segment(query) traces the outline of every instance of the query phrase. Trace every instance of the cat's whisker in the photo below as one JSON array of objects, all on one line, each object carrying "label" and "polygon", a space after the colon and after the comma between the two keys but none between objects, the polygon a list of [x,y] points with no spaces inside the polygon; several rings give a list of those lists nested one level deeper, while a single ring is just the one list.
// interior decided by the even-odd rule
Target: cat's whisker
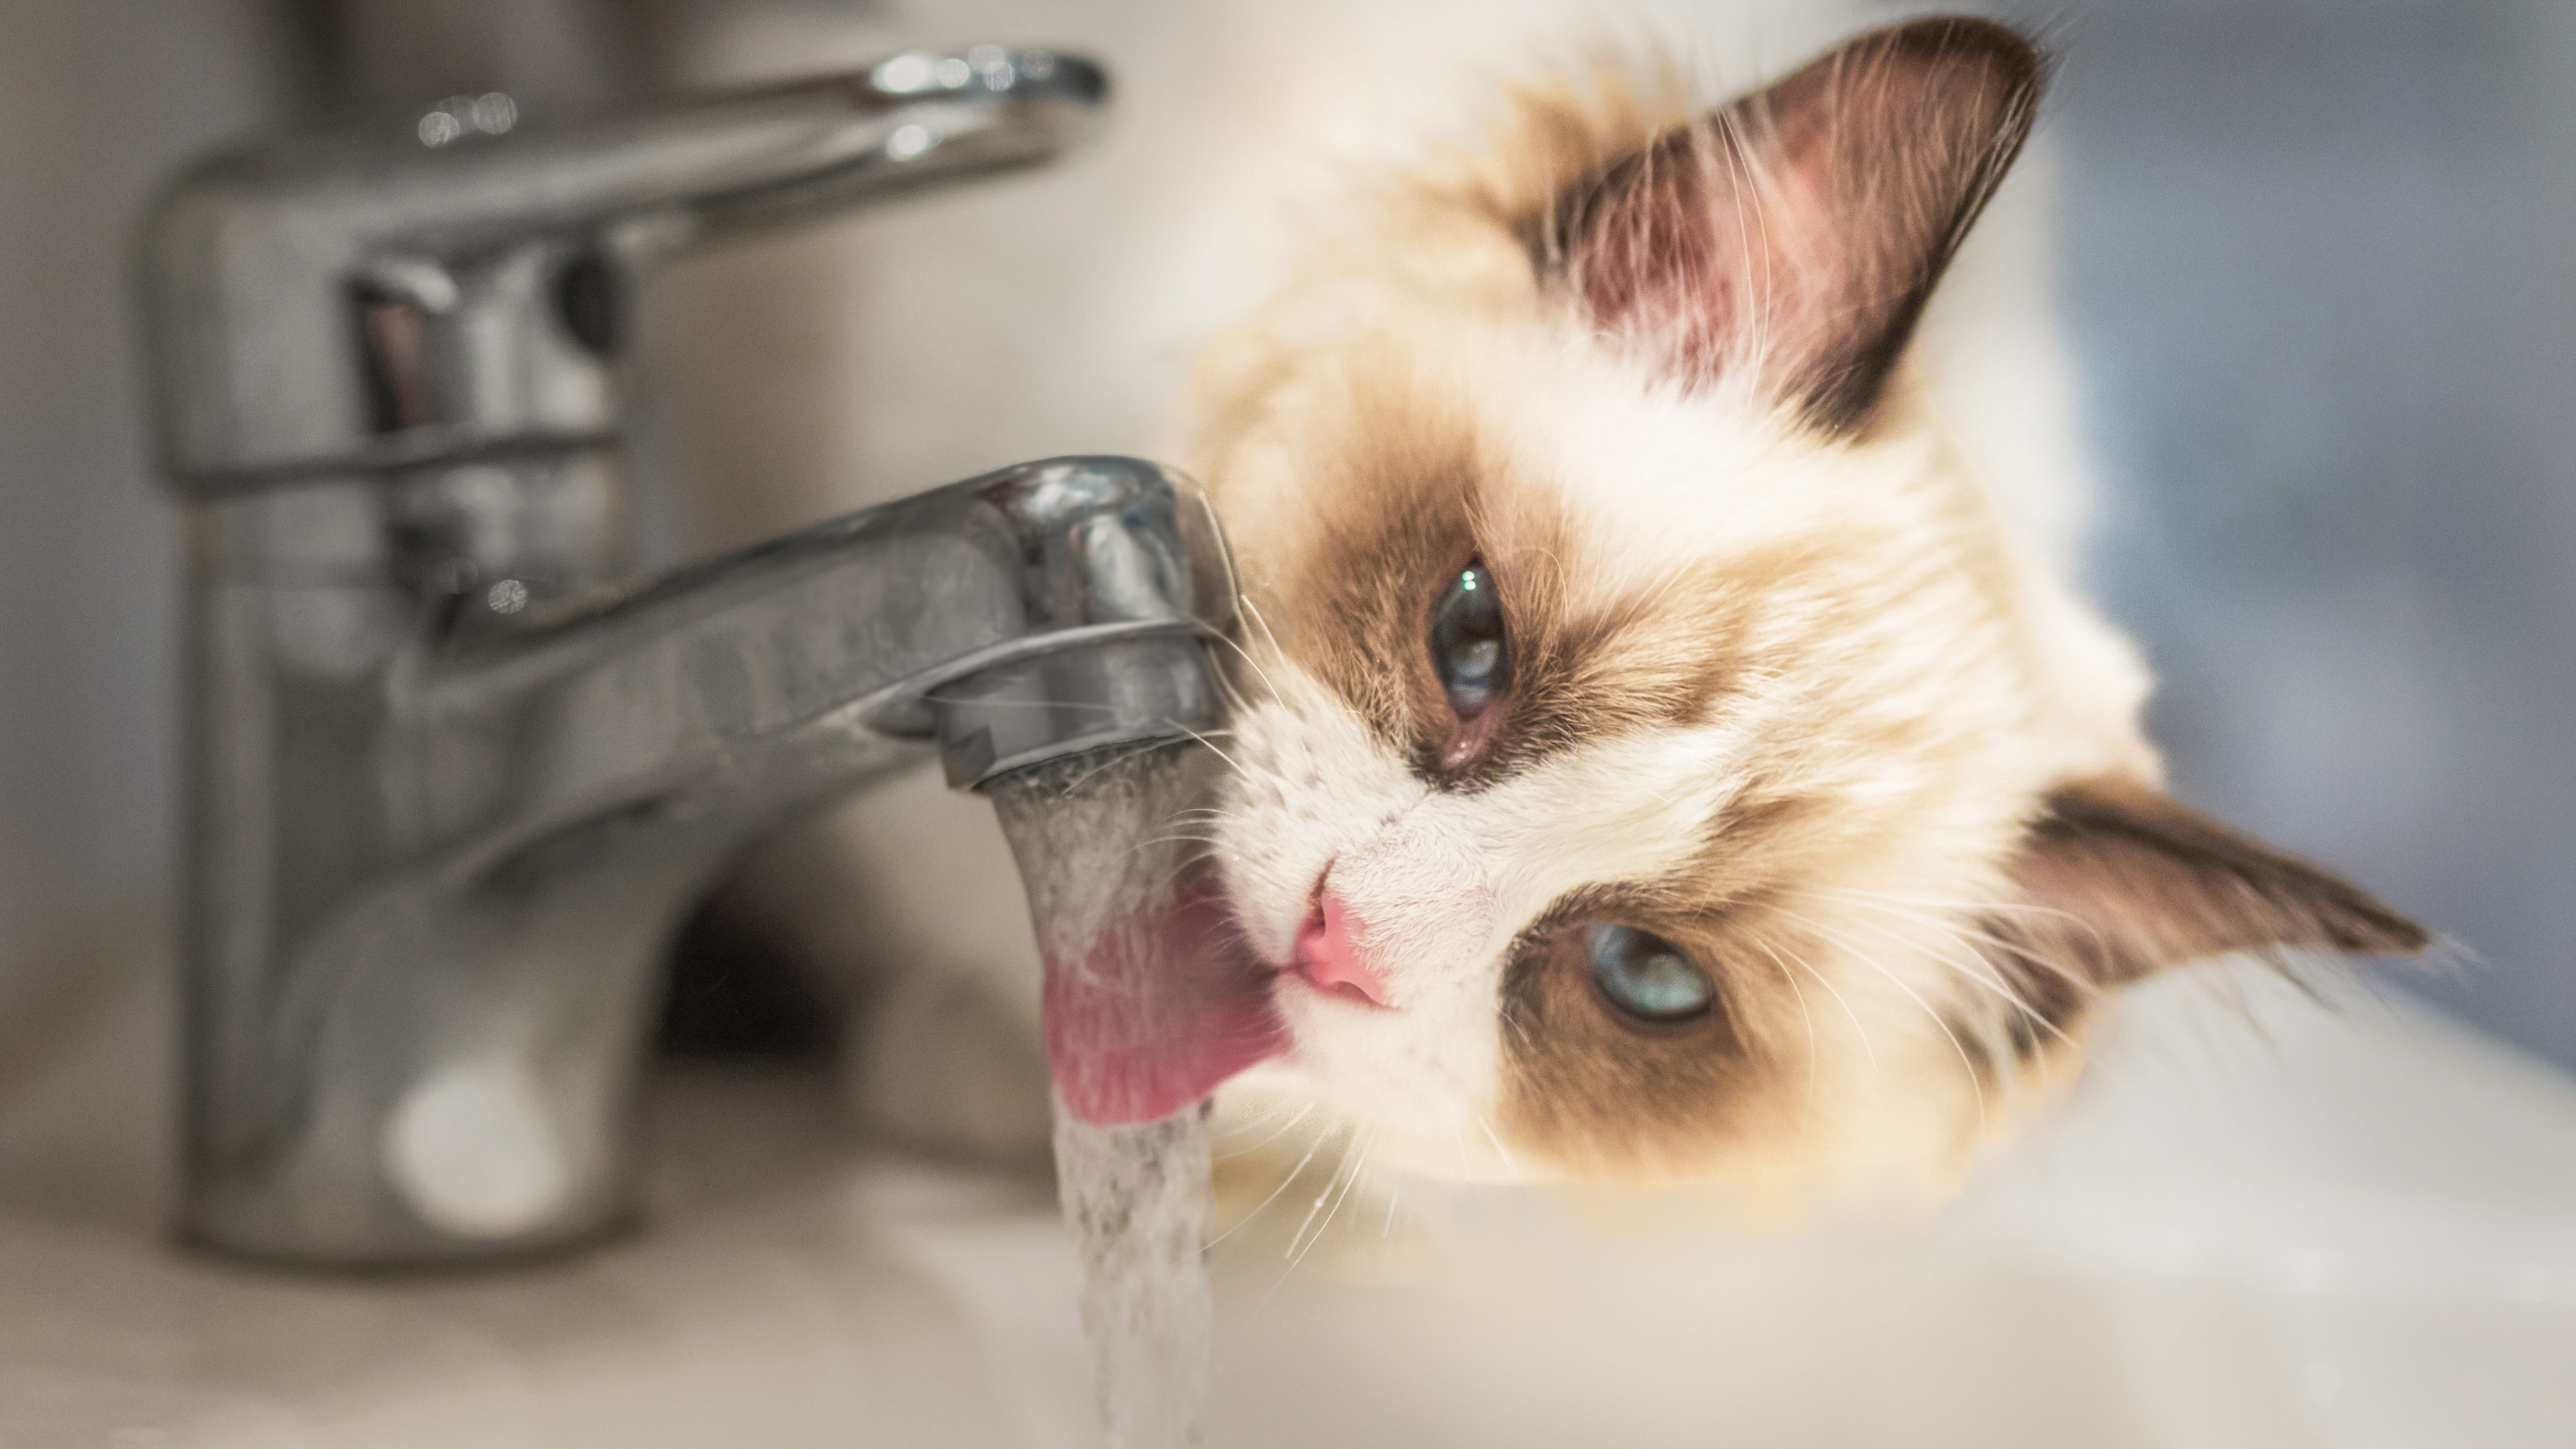
[{"label": "cat's whisker", "polygon": [[[1326,1199],[1333,1196],[1335,1184],[1341,1181],[1344,1168],[1350,1166],[1352,1148],[1359,1147],[1359,1162],[1364,1166],[1367,1151],[1356,1136],[1346,1145],[1342,1161],[1311,1209],[1307,1220],[1292,1237],[1286,1257],[1287,1261],[1279,1277],[1256,1306],[1255,1313],[1265,1308],[1272,1297],[1284,1286],[1304,1257],[1321,1238],[1322,1228],[1317,1228],[1313,1240],[1306,1240],[1303,1251],[1298,1250],[1299,1241],[1305,1240],[1307,1226],[1313,1222],[1316,1210],[1322,1208]],[[1340,1202],[1337,1198],[1333,1203],[1332,1212],[1338,1212]],[[1356,1184],[1358,1173],[1353,1169],[1350,1182]],[[1325,1225],[1329,1225],[1332,1213],[1326,1213]]]},{"label": "cat's whisker", "polygon": [[[1315,1110],[1316,1104],[1310,1102],[1297,1110],[1287,1121],[1261,1140],[1249,1146],[1217,1155],[1213,1160],[1227,1160],[1259,1151],[1273,1141],[1293,1130]],[[1238,1135],[1255,1130],[1265,1123],[1257,1121],[1227,1135]]]},{"label": "cat's whisker", "polygon": [[1984,901],[1907,895],[1898,893],[1865,891],[1849,887],[1828,888],[1844,894],[1939,909],[1959,910],[1981,913],[2018,913],[2051,917],[2072,923],[2099,940],[2104,934],[2097,924],[2073,912],[2024,901]]},{"label": "cat's whisker", "polygon": [[1227,536],[1212,499],[1202,488],[1186,489],[1186,496],[1198,507],[1209,536],[1219,541],[1221,545],[1215,551],[1225,574],[1226,597],[1241,600],[1245,594],[1232,547],[1222,546]]},{"label": "cat's whisker", "polygon": [[[1852,1022],[1874,1076],[1879,1072],[1880,1066],[1863,1020],[1836,986],[1799,953],[1792,949],[1787,956],[1811,976],[1833,996]],[[1768,942],[1756,941],[1768,953],[1773,951]],[[1780,958],[1774,953],[1775,962]]]},{"label": "cat's whisker", "polygon": [[[2053,1034],[2090,1065],[2093,1060],[2081,1043],[2054,1021],[2031,1005],[1997,976],[1990,977],[1952,959],[1945,952],[1932,952],[1933,959],[1959,973],[1972,984],[1985,990],[2007,1003],[2025,1019]],[[2016,1072],[2020,1054],[2017,1050],[1993,1051],[1989,1042],[1989,1058],[1999,1064],[1998,1070]],[[1862,920],[1861,925],[1902,944],[1912,939],[1890,927]],[[1935,929],[1948,931],[1946,924],[1928,918],[1911,917]],[[1856,902],[1876,909],[1894,911],[1891,907],[1865,902]],[[2008,1035],[2003,1045],[2009,1049],[2012,1044]],[[1970,959],[1978,959],[1971,944]]]},{"label": "cat's whisker", "polygon": [[1475,1113],[1475,1120],[1493,1146],[1499,1157],[1517,1185],[1526,1185],[1526,1180],[1496,1130],[1483,1114]]},{"label": "cat's whisker", "polygon": [[1273,700],[1285,698],[1284,694],[1255,657],[1239,642],[1223,634],[1211,636],[1226,645],[1257,675]]},{"label": "cat's whisker", "polygon": [[1842,944],[1864,963],[1880,974],[1924,1011],[1953,1047],[1967,1076],[1975,1100],[1980,1138],[1990,1130],[1981,1073],[1957,1033],[1946,1019],[1896,973],[1891,971],[1874,956],[1832,928],[1785,908],[1778,908],[1781,915],[1800,922]]},{"label": "cat's whisker", "polygon": [[[972,704],[980,708],[1022,708],[1048,710],[1073,710],[1114,714],[1118,706],[1090,701],[1054,700],[962,699],[929,693],[921,697],[931,703]],[[1213,743],[1215,738],[1233,736],[1231,729],[1203,732],[1177,726],[1188,737],[1204,746],[1240,773],[1246,773],[1243,766],[1224,750]],[[1078,785],[1109,764],[1105,759],[1102,765],[1077,777],[1072,783]]]},{"label": "cat's whisker", "polygon": [[[1946,954],[1935,953],[1934,959],[2007,1004],[2021,1019],[2055,1037],[2090,1066],[2093,1058],[2080,1041],[2008,989],[1951,960]],[[2017,1080],[2027,1050],[2014,1035],[2010,1017],[2001,1024],[2003,1040],[1999,1043],[1989,1042],[1989,1059],[1997,1064],[1998,1075],[2009,1083]]]},{"label": "cat's whisker", "polygon": [[1364,1137],[1356,1139],[1357,1157],[1351,1164],[1340,1191],[1302,1250],[1289,1262],[1287,1271],[1292,1272],[1321,1240],[1343,1206],[1351,1200],[1364,1173],[1366,1163],[1377,1135],[1373,1132]]},{"label": "cat's whisker", "polygon": [[1186,834],[1176,834],[1149,838],[1139,842],[1125,853],[1132,856],[1150,847],[1161,845],[1187,843],[1215,847],[1220,843],[1214,837]]},{"label": "cat's whisker", "polygon": [[[2094,979],[2054,958],[1988,932],[1962,927],[1953,928],[2054,974],[2084,996],[2098,998],[2107,994]],[[1894,910],[1887,902],[1921,903],[1937,910],[1952,910],[1979,913],[2011,908],[2011,903],[1946,902],[1845,888],[1810,888],[1809,894],[1831,894],[1852,903],[1868,904],[1882,910]],[[2029,908],[2080,922],[2099,939],[2099,929],[2072,914],[2047,908]]]},{"label": "cat's whisker", "polygon": [[[1285,661],[1286,651],[1256,602],[1244,595],[1239,601],[1243,616],[1261,632],[1262,640],[1273,654]],[[1251,651],[1240,642],[1227,637],[1227,642],[1235,648],[1236,652],[1259,677],[1274,699],[1283,698],[1284,694]]]},{"label": "cat's whisker", "polygon": [[1245,767],[1229,753],[1213,743],[1210,735],[1182,726],[1177,726],[1189,738],[1198,743],[1222,760],[1239,774],[1246,774]]},{"label": "cat's whisker", "polygon": [[[1833,891],[1835,895],[1847,897],[1849,903],[1915,921],[1943,932],[1968,947],[1974,957],[1974,942],[1981,941],[2049,969],[2091,995],[2103,995],[2100,987],[2059,963],[1989,933],[1962,927],[1934,916],[1909,911],[1869,897],[1872,893]],[[2027,1018],[2056,1036],[2088,1064],[2102,1070],[2079,1040],[2046,1014],[2039,1011],[2000,979],[2000,972],[1991,980],[1942,956],[1935,958],[1962,971],[1973,981],[2004,998]]]},{"label": "cat's whisker", "polygon": [[1266,1197],[1241,1219],[1202,1246],[1202,1255],[1248,1225],[1275,1202],[1300,1176],[1311,1163],[1324,1141],[1333,1135],[1335,1130],[1331,1124],[1324,1124],[1318,1128],[1305,1153]]},{"label": "cat's whisker", "polygon": [[1256,602],[1247,595],[1242,598],[1242,607],[1245,614],[1260,630],[1270,649],[1284,658],[1286,653],[1282,643]]},{"label": "cat's whisker", "polygon": [[1803,990],[1786,965],[1765,941],[1756,936],[1751,938],[1754,945],[1768,956],[1792,990],[1800,1008],[1807,1042],[1806,1065],[1806,1086],[1801,1115],[1801,1136],[1803,1140],[1812,1130],[1818,1085],[1818,1047],[1813,1016]]},{"label": "cat's whisker", "polygon": [[1283,1257],[1293,1257],[1299,1244],[1304,1241],[1307,1232],[1332,1196],[1358,1145],[1358,1134],[1354,1132],[1344,1137],[1342,1153],[1322,1190],[1315,1197],[1306,1216],[1301,1222],[1283,1253]]},{"label": "cat's whisker", "polygon": [[1251,706],[1248,698],[1231,677],[1231,671],[1220,665],[1210,670],[1210,675],[1224,700],[1229,716],[1239,715],[1249,710]]},{"label": "cat's whisker", "polygon": [[[1292,1239],[1284,1255],[1287,1260],[1279,1278],[1265,1295],[1260,1306],[1264,1306],[1285,1283],[1322,1235],[1323,1231],[1358,1178],[1358,1170],[1353,1165],[1353,1152],[1357,1150],[1359,1166],[1365,1166],[1366,1146],[1356,1133],[1346,1143],[1342,1158]],[[1324,1213],[1322,1226],[1316,1225],[1317,1212]],[[1349,1172],[1349,1186],[1343,1183],[1345,1171]],[[1307,1237],[1308,1227],[1314,1227],[1313,1238]],[[1336,1186],[1342,1190],[1336,1197]],[[1326,1209],[1328,1199],[1332,1207]]]},{"label": "cat's whisker", "polygon": [[[1874,911],[1927,927],[1971,948],[1980,941],[1998,949],[2013,949],[2010,944],[1987,933],[1965,928],[1932,915],[1911,911],[1880,901],[1838,892],[1809,889],[1797,892],[1811,899]],[[2038,1020],[2041,1015],[2017,994],[1998,974],[1981,974],[1970,968],[1960,967],[1970,979]],[[1861,925],[1901,941],[1911,939],[1885,925],[1864,921]],[[1940,958],[1946,965],[1959,965],[1945,957]]]}]

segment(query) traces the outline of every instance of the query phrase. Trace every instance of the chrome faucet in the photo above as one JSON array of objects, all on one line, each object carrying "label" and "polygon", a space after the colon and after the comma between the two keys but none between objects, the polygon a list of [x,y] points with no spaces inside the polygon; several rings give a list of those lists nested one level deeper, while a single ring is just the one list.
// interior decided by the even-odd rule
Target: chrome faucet
[{"label": "chrome faucet", "polygon": [[476,1262],[577,1244],[630,1222],[640,1200],[632,1108],[664,942],[687,907],[749,840],[936,748],[959,787],[1066,754],[1188,734],[1215,712],[1205,640],[1233,611],[1219,532],[1189,485],[1136,459],[1056,458],[942,488],[653,580],[631,578],[623,527],[615,359],[625,298],[651,264],[710,237],[1051,158],[1085,135],[1107,89],[1099,69],[1073,56],[985,47],[895,56],[865,73],[544,128],[499,97],[459,98],[400,136],[303,141],[218,161],[180,178],[148,224],[143,270],[165,465],[189,515],[184,1235],[203,1245],[266,1258],[356,1267]]}]

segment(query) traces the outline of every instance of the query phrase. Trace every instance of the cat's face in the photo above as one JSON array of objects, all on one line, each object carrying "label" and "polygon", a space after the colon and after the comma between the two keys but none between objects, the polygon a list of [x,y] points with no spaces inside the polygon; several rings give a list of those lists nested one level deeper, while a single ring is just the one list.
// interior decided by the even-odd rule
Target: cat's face
[{"label": "cat's face", "polygon": [[[1932,1009],[1991,1051],[2001,1016],[1967,973],[1992,975],[1957,908],[2003,898],[1997,865],[2052,776],[2097,763],[2050,733],[2047,667],[2016,617],[2018,582],[1974,496],[1921,437],[1862,447],[1821,441],[1753,414],[1738,396],[1677,397],[1601,350],[1504,337],[1452,352],[1398,330],[1369,343],[1360,373],[1283,402],[1224,485],[1252,573],[1253,624],[1219,848],[1238,917],[1263,959],[1292,967],[1277,995],[1294,1046],[1286,1063],[1338,1104],[1446,1143],[1462,1127],[1483,1153],[1488,1125],[1518,1157],[1582,1159],[1622,1152],[1681,1159],[1808,1111],[1809,1068],[1838,1080],[1867,1065],[1965,1083]],[[1688,963],[1660,1000],[1625,979],[1673,953]],[[1231,495],[1246,487],[1296,504],[1247,518]],[[1498,630],[1468,610],[1480,596],[1499,614]],[[1345,989],[1317,989],[1317,963]]]},{"label": "cat's face", "polygon": [[1922,297],[2020,141],[2039,84],[2037,59],[2017,36],[1977,22],[1926,22],[1873,36],[1694,126],[1535,105],[1523,155],[1459,180],[1386,192],[1205,368],[1197,459],[1245,560],[1242,689],[1215,846],[1237,922],[1278,978],[1288,1049],[1263,1075],[1368,1126],[1382,1151],[1434,1169],[1621,1177],[1781,1171],[1956,1151],[2002,1108],[2003,1089],[2065,1039],[2098,989],[2182,954],[2280,942],[2404,949],[2413,929],[2350,891],[2195,819],[2150,790],[2153,763],[2132,722],[2144,682],[2115,636],[2026,565],[1898,365]]}]

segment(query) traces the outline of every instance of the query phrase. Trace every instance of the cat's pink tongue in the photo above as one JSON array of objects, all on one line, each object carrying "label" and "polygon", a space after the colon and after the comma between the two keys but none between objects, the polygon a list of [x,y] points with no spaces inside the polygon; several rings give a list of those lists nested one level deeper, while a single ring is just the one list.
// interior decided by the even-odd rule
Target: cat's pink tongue
[{"label": "cat's pink tongue", "polygon": [[1271,1001],[1275,973],[1252,954],[1235,931],[1212,871],[1201,866],[1185,876],[1171,909],[1157,918],[1114,919],[1079,961],[1045,960],[1044,1021],[1053,1076],[1066,1107],[1082,1120],[1101,1126],[1157,1121],[1208,1096],[1225,1080],[1280,1051],[1285,1041]]}]

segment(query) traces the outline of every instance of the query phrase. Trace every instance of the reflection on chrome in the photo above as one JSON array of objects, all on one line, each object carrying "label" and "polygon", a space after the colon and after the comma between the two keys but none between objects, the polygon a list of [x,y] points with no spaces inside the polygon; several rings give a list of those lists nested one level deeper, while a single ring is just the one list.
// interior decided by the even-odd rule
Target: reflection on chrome
[{"label": "reflection on chrome", "polygon": [[492,92],[477,96],[452,96],[421,116],[415,131],[423,145],[433,148],[444,146],[469,134],[496,136],[508,133],[518,122],[518,107],[514,98],[503,92]]}]

